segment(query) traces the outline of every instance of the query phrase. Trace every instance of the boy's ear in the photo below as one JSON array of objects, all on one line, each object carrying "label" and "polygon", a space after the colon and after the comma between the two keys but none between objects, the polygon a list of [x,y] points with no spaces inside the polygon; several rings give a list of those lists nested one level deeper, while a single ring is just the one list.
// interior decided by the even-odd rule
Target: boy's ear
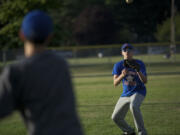
[{"label": "boy's ear", "polygon": [[21,29],[19,32],[19,38],[22,39],[20,40],[24,42],[25,41],[25,37]]}]

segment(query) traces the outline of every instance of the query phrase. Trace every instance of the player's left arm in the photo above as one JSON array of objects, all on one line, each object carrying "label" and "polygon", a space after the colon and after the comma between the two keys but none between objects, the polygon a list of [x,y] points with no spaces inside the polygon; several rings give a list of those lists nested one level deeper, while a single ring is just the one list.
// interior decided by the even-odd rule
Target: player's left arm
[{"label": "player's left arm", "polygon": [[140,71],[136,73],[138,74],[140,81],[141,79],[141,82],[145,83],[143,84],[147,83],[147,76],[146,76]]},{"label": "player's left arm", "polygon": [[141,82],[145,83],[143,84],[147,83],[147,76],[145,64],[142,62],[143,63],[139,64],[139,70],[137,72],[138,75],[140,80],[141,80]]}]

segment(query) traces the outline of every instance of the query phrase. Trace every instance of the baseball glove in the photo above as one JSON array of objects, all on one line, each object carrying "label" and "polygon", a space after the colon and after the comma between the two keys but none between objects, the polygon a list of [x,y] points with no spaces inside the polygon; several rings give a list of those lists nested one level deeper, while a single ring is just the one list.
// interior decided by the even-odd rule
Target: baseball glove
[{"label": "baseball glove", "polygon": [[129,60],[124,60],[124,63],[123,64],[125,68],[130,68],[128,61]]},{"label": "baseball glove", "polygon": [[134,60],[124,60],[124,66],[127,68],[131,68],[138,72],[140,71],[140,65]]}]

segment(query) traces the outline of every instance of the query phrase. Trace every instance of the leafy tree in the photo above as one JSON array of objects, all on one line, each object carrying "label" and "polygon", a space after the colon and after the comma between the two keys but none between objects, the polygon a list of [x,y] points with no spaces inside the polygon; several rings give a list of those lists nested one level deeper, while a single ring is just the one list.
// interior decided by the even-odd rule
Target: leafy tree
[{"label": "leafy tree", "polygon": [[115,30],[115,26],[111,13],[106,8],[99,6],[92,6],[94,7],[89,7],[84,10],[76,19],[74,26],[73,32],[75,36],[75,38],[78,44],[86,44],[84,45],[91,44],[107,44],[111,42],[114,37]]},{"label": "leafy tree", "polygon": [[[70,45],[75,45],[77,41],[80,44],[89,44],[108,43],[110,44],[124,42],[143,42],[156,41],[156,34],[154,34],[160,26],[166,19],[170,17],[171,0],[136,0],[131,4],[126,4],[125,0],[0,0],[0,49],[5,48],[15,48],[22,47],[22,42],[19,41],[18,34],[20,27],[22,19],[26,13],[34,9],[40,9],[48,12],[53,18],[55,26],[54,29],[54,37],[52,42],[53,46]],[[95,16],[101,10],[102,15],[107,14],[107,19],[97,18],[95,21],[95,17],[93,18],[85,17],[84,15],[87,10],[91,12],[86,14],[90,16]],[[176,7],[177,11],[180,11],[180,1],[176,0]],[[88,8],[96,7],[94,6],[103,7],[103,8],[92,11]],[[98,22],[105,25],[94,27],[92,26]],[[78,35],[86,35],[85,40]],[[86,20],[84,23],[79,20]],[[87,33],[88,32],[91,28],[91,32]],[[83,26],[86,24],[87,28]],[[109,25],[106,25],[108,21]],[[111,30],[108,28],[114,28]],[[86,33],[83,32],[86,30]],[[178,30],[175,31],[178,33]],[[90,36],[86,36],[89,34]]]},{"label": "leafy tree", "polygon": [[106,2],[113,11],[115,19],[119,27],[118,27],[120,32],[124,27],[128,27],[128,30],[131,32],[136,34],[137,36],[136,42],[144,42],[155,41],[154,32],[156,32],[157,24],[162,23],[162,21],[169,17],[170,13],[170,0],[158,0],[160,1],[154,0],[150,0],[152,1],[146,0],[134,0],[134,2],[130,4],[126,4],[125,0],[119,1],[121,0],[106,0]]},{"label": "leafy tree", "polygon": [[22,20],[25,14],[30,11],[34,9],[41,9],[41,10],[49,12],[55,8],[55,10],[58,4],[59,6],[59,1],[55,0],[50,0],[52,1],[46,0],[38,0],[40,1],[34,0],[2,0],[0,4],[0,38],[1,36],[0,43],[0,48],[14,48],[21,47],[22,45],[22,44],[19,40],[18,34]]},{"label": "leafy tree", "polygon": [[[155,35],[158,41],[165,42],[165,41],[168,42],[170,41],[170,33],[171,33],[170,29],[171,21],[169,17],[168,19],[163,22],[163,24],[159,25],[158,24],[157,33],[156,31]],[[176,37],[175,37],[177,41],[180,41],[180,15],[176,15],[178,16],[175,16],[175,29]]]}]

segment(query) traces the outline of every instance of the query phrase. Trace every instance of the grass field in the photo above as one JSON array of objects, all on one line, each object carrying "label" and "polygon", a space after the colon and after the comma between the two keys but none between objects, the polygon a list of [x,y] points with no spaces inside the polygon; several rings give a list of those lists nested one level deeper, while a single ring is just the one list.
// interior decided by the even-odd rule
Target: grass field
[{"label": "grass field", "polygon": [[[80,119],[84,129],[85,135],[119,135],[123,132],[115,125],[111,119],[111,115],[115,105],[122,91],[122,85],[114,89],[112,79],[111,73],[113,64],[109,64],[104,60],[108,58],[101,59],[105,61],[104,63],[98,63],[99,59],[91,58],[93,59],[84,59],[77,61],[81,64],[93,64],[90,62],[94,61],[97,65],[81,66],[75,66],[71,68],[73,79],[74,86],[77,99],[77,105]],[[147,130],[150,135],[180,135],[180,97],[180,63],[180,59],[176,59],[176,63],[168,60],[162,59],[162,56],[151,56],[154,57],[150,59],[145,56],[138,56],[142,59],[147,63],[147,70],[149,75],[148,79],[147,90],[147,96],[141,107],[142,112]],[[0,124],[0,135],[22,135],[26,134],[26,130],[23,124],[21,119],[17,113],[12,114],[14,115],[2,120]],[[126,118],[126,119],[134,128],[133,120],[129,111]],[[120,58],[116,57],[113,59],[112,57],[111,62],[113,63],[117,62]],[[72,59],[69,63],[73,63]]]},{"label": "grass field", "polygon": [[[115,125],[110,118],[115,104],[118,99],[121,92],[121,87],[117,88],[113,88],[112,83],[112,77],[101,77],[99,78],[83,78],[75,79],[76,88],[78,100],[79,108],[80,115],[87,135],[96,135],[94,134],[103,135],[117,135],[121,133],[121,132]],[[180,97],[179,91],[180,85],[179,81],[180,77],[179,75],[169,75],[167,76],[163,75],[161,76],[150,76],[149,81],[147,87],[148,91],[147,96],[141,109],[143,113],[144,117],[145,124],[150,135],[179,135],[180,131],[179,127],[180,123],[180,102],[179,95]],[[133,125],[133,121],[130,112],[127,116],[127,120]]]}]

